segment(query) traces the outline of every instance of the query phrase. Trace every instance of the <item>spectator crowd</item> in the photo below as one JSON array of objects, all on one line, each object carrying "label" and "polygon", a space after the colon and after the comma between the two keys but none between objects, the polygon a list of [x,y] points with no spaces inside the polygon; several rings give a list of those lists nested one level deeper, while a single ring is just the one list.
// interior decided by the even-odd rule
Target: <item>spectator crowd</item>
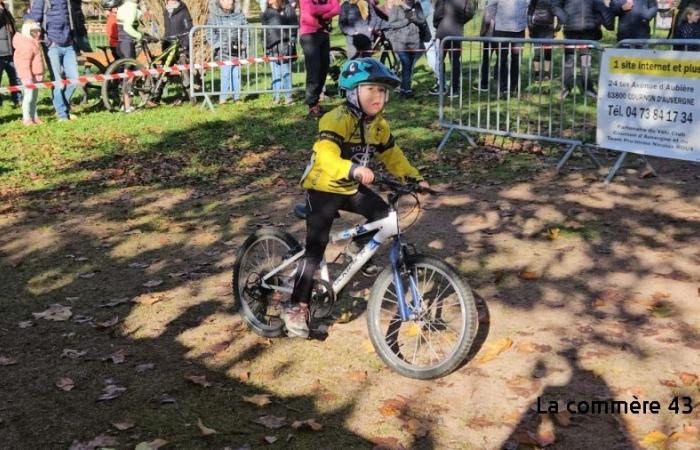
[{"label": "spectator crowd", "polygon": [[[388,41],[400,62],[400,86],[397,90],[401,98],[414,96],[413,77],[417,62],[424,54],[436,80],[430,94],[440,94],[439,86],[443,86],[446,95],[457,95],[461,88],[461,42],[447,40],[440,55],[439,41],[449,36],[463,36],[466,23],[481,15],[479,35],[511,39],[527,37],[553,39],[560,33],[567,40],[602,40],[602,28],[615,31],[618,40],[650,38],[659,0],[487,0],[480,11],[475,0],[387,0],[381,5],[374,0],[288,0],[259,0],[261,9],[260,23],[265,26],[265,55],[279,57],[269,62],[274,103],[293,104],[291,62],[297,59],[297,41],[304,55],[305,77],[304,101],[312,118],[323,114],[320,104],[330,66],[330,36],[334,19],[344,37],[348,59],[370,56],[380,57],[375,48],[378,39]],[[18,27],[12,12],[0,1],[0,84],[25,85],[43,81],[46,68],[51,79],[56,81],[79,78],[78,54],[91,50],[80,0],[33,0]],[[211,0],[206,38],[215,60],[229,60],[246,55],[249,39],[247,26],[250,18],[243,14],[238,0]],[[135,0],[102,0],[101,5],[107,13],[106,35],[113,58],[136,58],[138,43],[156,40],[141,29],[141,21],[150,14]],[[499,95],[511,95],[518,88],[522,46],[486,43],[482,47],[480,78],[472,88],[487,92],[495,79]],[[161,39],[164,49],[177,41],[179,45],[178,63],[187,63],[189,41],[188,34],[194,24],[186,5],[181,0],[166,0],[164,7],[164,34]],[[578,87],[585,95],[596,96],[591,75],[592,56],[585,50],[565,48],[561,100]],[[670,38],[699,40],[699,44],[681,47],[693,51],[700,51],[700,2],[681,0],[669,34]],[[227,65],[219,68],[219,103],[241,101],[241,66]],[[8,99],[22,108],[23,122],[27,126],[42,123],[36,112],[37,90],[24,88],[21,93],[0,94],[0,103]],[[70,102],[76,86],[67,84],[53,89],[52,101],[57,121],[75,119]],[[552,48],[536,45],[532,75],[535,80],[549,80],[552,76]],[[133,112],[128,92],[124,90],[123,112]],[[451,69],[448,74],[439,72],[440,60],[449,60]],[[577,66],[584,76],[574,77]]]}]

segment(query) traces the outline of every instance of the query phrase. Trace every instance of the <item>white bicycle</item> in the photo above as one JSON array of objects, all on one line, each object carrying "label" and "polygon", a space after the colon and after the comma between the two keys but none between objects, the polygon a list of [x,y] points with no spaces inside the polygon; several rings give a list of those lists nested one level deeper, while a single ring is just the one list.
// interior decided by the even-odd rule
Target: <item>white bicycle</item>
[{"label": "white bicycle", "polygon": [[[388,190],[389,215],[385,218],[333,234],[330,239],[334,242],[350,239],[358,235],[374,232],[372,238],[347,264],[335,280],[331,280],[325,259],[320,263],[320,278],[315,279],[310,307],[312,320],[328,316],[338,295],[361,268],[376,252],[383,243],[393,240],[389,255],[390,263],[376,278],[369,297],[367,309],[367,321],[370,339],[378,355],[390,368],[407,377],[419,379],[430,379],[443,376],[455,370],[464,360],[472,346],[478,325],[476,304],[471,289],[454,268],[439,258],[415,253],[414,247],[402,241],[397,205],[400,198],[406,195],[413,196],[420,208],[417,193],[434,191],[423,189],[415,183],[403,184],[385,176],[376,175],[375,184],[386,186]],[[273,337],[282,336],[284,329],[280,316],[279,301],[283,294],[291,294],[305,249],[292,235],[279,229],[263,228],[252,234],[239,249],[233,271],[233,294],[235,307],[252,330],[262,336]],[[298,217],[304,215],[296,210]]]}]

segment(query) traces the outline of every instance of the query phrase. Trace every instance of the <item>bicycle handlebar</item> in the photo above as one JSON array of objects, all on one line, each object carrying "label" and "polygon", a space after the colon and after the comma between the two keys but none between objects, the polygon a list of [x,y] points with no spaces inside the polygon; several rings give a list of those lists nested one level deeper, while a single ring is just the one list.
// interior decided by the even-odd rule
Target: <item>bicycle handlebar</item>
[{"label": "bicycle handlebar", "polygon": [[422,193],[436,196],[441,193],[432,189],[420,186],[418,182],[414,180],[404,183],[392,176],[380,173],[375,173],[373,184],[380,185],[387,187],[400,196],[405,195],[409,195],[417,193]]}]

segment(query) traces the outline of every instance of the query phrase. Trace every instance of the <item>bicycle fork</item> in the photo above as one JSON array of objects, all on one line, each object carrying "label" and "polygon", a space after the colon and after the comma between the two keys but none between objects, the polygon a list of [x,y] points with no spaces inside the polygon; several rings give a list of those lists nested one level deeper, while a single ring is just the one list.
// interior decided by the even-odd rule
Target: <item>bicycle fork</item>
[{"label": "bicycle fork", "polygon": [[413,302],[412,307],[410,310],[404,294],[405,291],[401,277],[401,266],[403,262],[403,249],[399,238],[395,238],[390,253],[390,260],[392,265],[394,284],[395,285],[400,317],[401,321],[416,320],[420,314],[420,297],[417,286],[417,281],[412,273],[409,272],[407,278],[408,278],[409,288]]}]

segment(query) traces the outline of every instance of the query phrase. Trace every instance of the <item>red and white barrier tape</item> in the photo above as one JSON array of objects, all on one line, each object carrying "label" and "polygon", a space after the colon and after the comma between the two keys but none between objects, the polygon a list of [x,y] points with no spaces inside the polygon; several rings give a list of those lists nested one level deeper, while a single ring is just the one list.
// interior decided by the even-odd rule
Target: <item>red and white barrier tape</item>
[{"label": "red and white barrier tape", "polygon": [[102,74],[81,76],[76,79],[40,82],[0,88],[0,94],[21,92],[24,89],[34,90],[35,89],[51,89],[59,86],[64,87],[72,85],[80,85],[92,82],[101,82],[120,79],[132,79],[136,77],[155,76],[166,73],[179,73],[186,70],[195,69],[214,68],[228,66],[233,66],[250,65],[258,63],[266,63],[276,61],[282,61],[295,57],[266,57],[234,58],[228,61],[219,61],[202,64],[194,64],[174,65],[169,67],[133,70],[126,70],[122,72],[109,75]]}]

